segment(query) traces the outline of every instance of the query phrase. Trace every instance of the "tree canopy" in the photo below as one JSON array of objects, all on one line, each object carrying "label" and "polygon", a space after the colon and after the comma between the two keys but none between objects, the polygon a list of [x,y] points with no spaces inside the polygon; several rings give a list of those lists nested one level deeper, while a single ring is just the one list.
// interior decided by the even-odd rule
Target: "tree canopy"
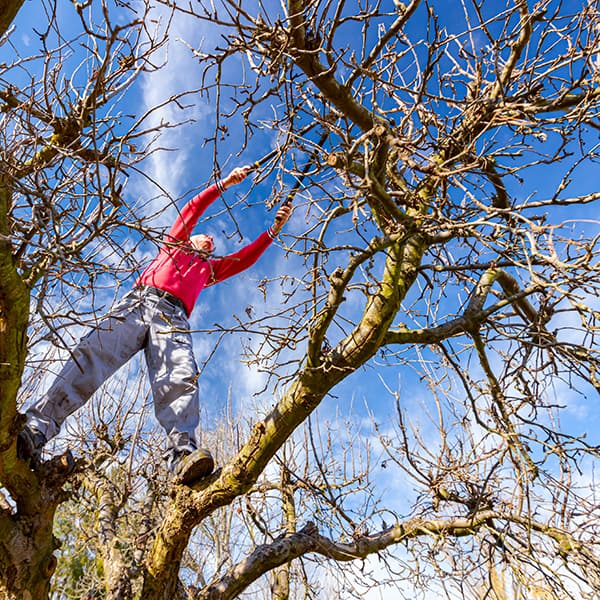
[{"label": "tree canopy", "polygon": [[[16,20],[2,23],[0,219],[0,541],[0,588],[5,597],[47,597],[51,590],[70,598],[231,598],[254,592],[271,597],[368,597],[369,590],[427,596],[504,598],[510,586],[515,597],[592,598],[600,592],[596,492],[598,357],[596,346],[599,271],[597,203],[599,10],[597,1],[515,0],[492,2],[288,0],[276,5],[253,0],[200,0],[196,3],[104,1],[66,4],[39,1],[48,23],[29,46],[16,39],[28,26]],[[206,439],[218,450],[219,470],[193,489],[169,485],[160,466],[159,434],[152,430],[143,378],[133,372],[99,392],[94,411],[70,443],[79,458],[73,474],[66,469],[60,446],[38,471],[16,458],[15,439],[24,422],[19,412],[40,387],[82,325],[93,326],[109,302],[127,288],[187,189],[169,190],[169,171],[153,164],[185,149],[190,129],[204,141],[203,156],[215,163],[206,178],[249,156],[264,159],[244,193],[223,199],[223,208],[206,223],[237,237],[246,228],[238,217],[291,199],[295,218],[280,239],[280,257],[230,319],[197,332],[212,345],[204,364],[211,365],[220,346],[234,338],[244,361],[259,376],[254,409],[241,411],[234,398]],[[195,65],[183,90],[161,77],[177,58],[174,47]]]}]

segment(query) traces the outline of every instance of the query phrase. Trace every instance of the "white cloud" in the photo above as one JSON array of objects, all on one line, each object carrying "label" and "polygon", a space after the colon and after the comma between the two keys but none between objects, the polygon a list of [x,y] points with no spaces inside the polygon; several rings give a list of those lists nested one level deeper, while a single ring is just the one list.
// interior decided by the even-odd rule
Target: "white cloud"
[{"label": "white cloud", "polygon": [[[140,105],[137,111],[139,115],[158,106],[162,108],[152,111],[144,126],[151,128],[166,125],[172,126],[186,121],[185,125],[164,129],[154,146],[170,150],[151,153],[144,162],[144,172],[148,179],[140,182],[141,192],[147,198],[153,198],[162,190],[173,200],[177,200],[189,183],[191,171],[194,176],[202,177],[194,163],[194,154],[198,149],[197,142],[207,133],[205,123],[212,110],[205,97],[200,97],[201,69],[198,58],[194,57],[190,45],[210,43],[210,35],[216,31],[207,24],[178,12],[171,13],[166,7],[156,7],[153,12],[151,21],[159,22],[159,27],[169,26],[168,42],[153,59],[155,64],[163,64],[158,70],[144,74],[142,79]],[[161,209],[166,200],[162,197],[148,207],[150,212]],[[175,211],[169,211],[160,218],[163,224],[169,223]],[[192,91],[178,102],[168,102],[170,98]],[[150,142],[155,134],[149,132],[146,141]],[[149,182],[154,181],[159,187]]]}]

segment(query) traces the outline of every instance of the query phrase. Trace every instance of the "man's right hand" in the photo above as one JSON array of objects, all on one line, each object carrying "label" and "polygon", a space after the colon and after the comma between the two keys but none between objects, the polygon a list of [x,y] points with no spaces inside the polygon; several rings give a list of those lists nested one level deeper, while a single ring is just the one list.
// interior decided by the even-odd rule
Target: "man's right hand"
[{"label": "man's right hand", "polygon": [[247,176],[250,171],[250,166],[245,166],[243,167],[238,167],[232,170],[222,181],[223,187],[226,189],[233,185],[241,183]]}]

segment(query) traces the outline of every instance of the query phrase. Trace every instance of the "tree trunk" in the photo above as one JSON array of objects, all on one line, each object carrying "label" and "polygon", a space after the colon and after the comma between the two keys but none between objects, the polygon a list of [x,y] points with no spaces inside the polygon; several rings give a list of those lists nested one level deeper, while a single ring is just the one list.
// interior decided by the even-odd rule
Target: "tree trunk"
[{"label": "tree trunk", "polygon": [[24,367],[27,348],[27,332],[29,313],[29,291],[20,276],[15,265],[10,239],[8,216],[11,206],[11,191],[0,177],[0,380],[2,384],[0,388],[0,452],[6,450],[14,440],[15,433],[16,399]]},{"label": "tree trunk", "polygon": [[30,293],[16,266],[10,239],[9,215],[11,210],[11,190],[4,179],[0,177],[0,437],[0,478],[4,485],[3,493],[10,496],[11,502],[5,497],[0,513],[0,599],[28,599],[41,600],[49,595],[49,579],[56,568],[56,559],[52,553],[56,547],[52,532],[54,513],[60,497],[59,490],[63,482],[55,477],[56,460],[44,466],[39,474],[32,472],[27,464],[17,459],[15,439],[22,424],[17,417],[16,399],[25,364]]},{"label": "tree trunk", "polygon": [[55,546],[52,534],[54,506],[48,510],[34,516],[22,517],[11,527],[7,527],[3,518],[0,533],[0,600],[42,600],[48,597],[50,589],[50,578],[54,572],[57,562],[56,557],[52,554]]}]

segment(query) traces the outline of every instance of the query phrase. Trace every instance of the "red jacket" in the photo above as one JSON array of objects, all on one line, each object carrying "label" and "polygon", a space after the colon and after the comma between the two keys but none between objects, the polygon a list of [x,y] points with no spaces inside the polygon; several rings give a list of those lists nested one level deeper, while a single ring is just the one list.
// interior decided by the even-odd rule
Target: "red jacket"
[{"label": "red jacket", "polygon": [[207,286],[215,284],[252,266],[271,243],[274,237],[271,229],[264,232],[255,240],[237,252],[218,259],[207,258],[196,251],[189,242],[192,231],[199,218],[209,205],[220,196],[217,185],[213,185],[199,194],[184,206],[167,235],[167,240],[160,250],[157,256],[136,281],[136,285],[147,285],[166,291],[182,301],[189,316],[201,291]]}]

